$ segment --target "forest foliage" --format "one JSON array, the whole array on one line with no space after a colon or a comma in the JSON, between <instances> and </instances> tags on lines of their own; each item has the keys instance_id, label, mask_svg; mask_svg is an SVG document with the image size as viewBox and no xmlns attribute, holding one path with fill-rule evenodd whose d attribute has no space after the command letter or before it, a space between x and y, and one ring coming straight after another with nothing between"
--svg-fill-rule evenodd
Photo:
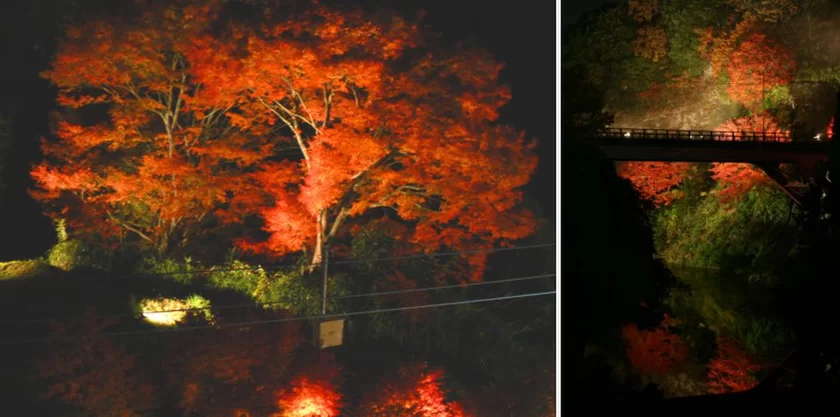
<instances>
[{"instance_id":1,"label":"forest foliage","mask_svg":"<svg viewBox=\"0 0 840 417\"><path fill-rule=\"evenodd\" d=\"M760 168L748 164L639 161L616 163L616 174L629 182L639 198L648 223L639 220L637 209L611 207L624 213L623 222L645 227L654 238L654 248L648 252L664 270L637 265L617 273L640 287L659 286L658 300L637 299L636 312L624 315L622 328L610 325L579 331L592 333L579 351L588 353L594 368L610 369L606 379L639 387L646 381L655 381L666 396L730 392L752 388L770 364L783 358L796 339L779 308L785 296L784 264L797 249L798 227L803 215ZM744 140L744 132L765 132L785 142L829 137L832 123L831 107L819 93L821 87L837 88L836 61L830 41L837 31L830 26L840 11L832 1L760 1L630 0L592 10L564 32L562 64L563 76L576 81L564 84L564 106L575 105L575 97L582 97L576 109L564 110L566 141L584 138L603 126L731 131L731 140ZM591 235L593 240L610 241L613 232L583 226L577 236ZM682 374L697 382L690 390L677 389L668 380ZM615 263L620 259L604 246L585 245ZM624 284L612 283L597 292L607 299ZM678 325L661 327L662 316L678 318ZM587 276L610 267L593 265L582 269ZM611 217L616 215L599 212L588 218ZM647 247L647 240L637 237L636 245ZM616 353L609 343L621 345L624 350ZM628 292L627 305L639 296ZM645 376L664 373L668 376L651 379Z\"/></svg>"},{"instance_id":2,"label":"forest foliage","mask_svg":"<svg viewBox=\"0 0 840 417\"><path fill-rule=\"evenodd\" d=\"M197 0L168 5L152 3L135 16L103 18L70 27L45 78L58 87L62 112L55 117L55 137L43 141L44 160L31 171L38 186L31 194L46 205L49 215L65 217L71 234L106 245L135 244L166 256L206 256L200 244L212 238L252 253L276 257L305 254L312 269L319 264L323 250L372 218L390 219L405 226L403 238L425 252L485 248L527 237L536 229L535 215L521 206L522 192L538 164L533 142L513 127L495 124L499 110L511 97L509 88L498 82L503 66L482 49L464 45L444 46L414 21L394 14L332 9L323 5L286 10L283 14L251 7L249 17L219 19L232 5L214 0ZM478 254L463 257L479 280L486 260Z\"/></svg>"}]
</instances>

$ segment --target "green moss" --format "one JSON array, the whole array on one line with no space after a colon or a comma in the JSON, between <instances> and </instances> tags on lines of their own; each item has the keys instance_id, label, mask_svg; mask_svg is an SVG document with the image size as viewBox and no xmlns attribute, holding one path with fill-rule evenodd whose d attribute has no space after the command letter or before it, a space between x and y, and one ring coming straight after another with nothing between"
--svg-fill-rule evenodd
<instances>
[{"instance_id":1,"label":"green moss","mask_svg":"<svg viewBox=\"0 0 840 417\"><path fill-rule=\"evenodd\" d=\"M46 275L54 271L48 264L41 260L37 259L31 260L14 261L4 262L0 262L0 280L7 280L19 278L27 278Z\"/></svg>"},{"instance_id":2,"label":"green moss","mask_svg":"<svg viewBox=\"0 0 840 417\"><path fill-rule=\"evenodd\" d=\"M47 262L52 266L67 271L82 267L102 270L105 271L110 271L110 257L106 252L83 242L76 240L67 240L58 243L49 250L47 254Z\"/></svg>"}]
</instances>

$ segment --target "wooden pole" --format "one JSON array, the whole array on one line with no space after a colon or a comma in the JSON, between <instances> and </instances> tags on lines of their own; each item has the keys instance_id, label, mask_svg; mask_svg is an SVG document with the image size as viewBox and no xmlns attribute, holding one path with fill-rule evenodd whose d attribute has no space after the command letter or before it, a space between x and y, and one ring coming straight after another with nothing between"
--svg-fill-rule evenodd
<instances>
[{"instance_id":1,"label":"wooden pole","mask_svg":"<svg viewBox=\"0 0 840 417\"><path fill-rule=\"evenodd\" d=\"M326 244L322 246L323 279L322 286L322 301L321 314L326 316L327 306L327 301L328 279L328 259L329 253L327 249L327 245Z\"/></svg>"}]
</instances>

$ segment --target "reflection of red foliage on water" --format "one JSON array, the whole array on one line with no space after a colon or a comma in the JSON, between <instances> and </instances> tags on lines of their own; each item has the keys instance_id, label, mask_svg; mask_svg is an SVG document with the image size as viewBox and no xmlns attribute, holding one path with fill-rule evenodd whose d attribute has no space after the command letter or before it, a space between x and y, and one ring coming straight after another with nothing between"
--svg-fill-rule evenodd
<instances>
[{"instance_id":1,"label":"reflection of red foliage on water","mask_svg":"<svg viewBox=\"0 0 840 417\"><path fill-rule=\"evenodd\" d=\"M661 325L653 330L639 330L636 324L625 325L621 330L621 336L627 347L627 355L634 369L643 374L664 374L686 361L688 353L687 348L679 336L669 331L667 328L678 323L667 315Z\"/></svg>"},{"instance_id":2,"label":"reflection of red foliage on water","mask_svg":"<svg viewBox=\"0 0 840 417\"><path fill-rule=\"evenodd\" d=\"M732 340L721 338L718 342L718 348L717 355L709 364L709 370L707 374L709 379L708 384L709 391L716 394L723 393L738 392L750 389L758 384L752 373L760 369L760 366L753 363L742 347Z\"/></svg>"},{"instance_id":3,"label":"reflection of red foliage on water","mask_svg":"<svg viewBox=\"0 0 840 417\"><path fill-rule=\"evenodd\" d=\"M293 388L281 395L278 401L278 405L283 409L283 413L278 415L278 417L334 417L338 415L339 411L341 396L336 390L327 383L322 381L312 381L308 378L302 376L293 383Z\"/></svg>"},{"instance_id":4,"label":"reflection of red foliage on water","mask_svg":"<svg viewBox=\"0 0 840 417\"><path fill-rule=\"evenodd\" d=\"M459 402L446 400L446 393L443 385L444 371L440 369L431 369L424 364L416 363L402 367L392 374L385 377L377 388L368 394L362 402L361 408L364 416L372 417L410 416L415 417L468 417Z\"/></svg>"}]
</instances>

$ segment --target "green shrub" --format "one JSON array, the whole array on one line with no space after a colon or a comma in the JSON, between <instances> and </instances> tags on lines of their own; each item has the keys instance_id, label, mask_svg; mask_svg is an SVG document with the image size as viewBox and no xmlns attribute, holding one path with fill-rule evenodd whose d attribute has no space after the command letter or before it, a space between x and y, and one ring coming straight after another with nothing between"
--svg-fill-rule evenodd
<instances>
[{"instance_id":1,"label":"green shrub","mask_svg":"<svg viewBox=\"0 0 840 417\"><path fill-rule=\"evenodd\" d=\"M41 260L37 259L31 260L14 261L4 262L0 262L0 280L14 279L19 278L27 278L50 274L53 270L48 264Z\"/></svg>"},{"instance_id":2,"label":"green shrub","mask_svg":"<svg viewBox=\"0 0 840 417\"><path fill-rule=\"evenodd\" d=\"M258 304L263 304L265 308L287 310L297 315L312 315L319 314L321 309L322 283L320 272L310 275L305 274L302 269L294 266L274 271L267 271L259 265L251 265L231 257L225 264L213 267L210 272L208 281L214 288L233 290L249 296ZM339 274L333 274L330 278L330 284L328 298L344 295L348 293L345 279ZM338 300L331 300L328 306L329 312L339 312L341 307Z\"/></svg>"},{"instance_id":3,"label":"green shrub","mask_svg":"<svg viewBox=\"0 0 840 417\"><path fill-rule=\"evenodd\" d=\"M169 278L179 283L186 284L191 282L199 277L201 271L203 271L202 266L198 263L193 262L189 257L185 258L183 262L170 259L160 259L153 257L149 257L143 259L135 269L135 272L141 275L155 275Z\"/></svg>"},{"instance_id":4,"label":"green shrub","mask_svg":"<svg viewBox=\"0 0 840 417\"><path fill-rule=\"evenodd\" d=\"M230 289L247 295L253 297L260 281L265 279L267 273L259 266L253 266L241 261L234 259L230 259L225 264L212 267L209 276L209 283L214 287L222 289Z\"/></svg>"},{"instance_id":5,"label":"green shrub","mask_svg":"<svg viewBox=\"0 0 840 417\"><path fill-rule=\"evenodd\" d=\"M321 288L307 285L305 277L293 271L278 271L268 275L264 275L258 282L253 296L256 301L265 304L267 308L288 310L297 315L314 315L320 313L321 305Z\"/></svg>"},{"instance_id":6,"label":"green shrub","mask_svg":"<svg viewBox=\"0 0 840 417\"><path fill-rule=\"evenodd\" d=\"M49 250L47 254L47 261L49 265L56 267L65 271L69 271L81 267L91 268L106 271L110 271L110 257L108 253L93 246L78 240L66 240L58 243Z\"/></svg>"},{"instance_id":7,"label":"green shrub","mask_svg":"<svg viewBox=\"0 0 840 417\"><path fill-rule=\"evenodd\" d=\"M784 325L776 319L760 317L750 316L739 322L735 330L735 334L738 340L742 342L748 353L753 356L762 360L774 361L778 360L784 356L786 347L792 340L792 334L789 330L785 329Z\"/></svg>"}]
</instances>

